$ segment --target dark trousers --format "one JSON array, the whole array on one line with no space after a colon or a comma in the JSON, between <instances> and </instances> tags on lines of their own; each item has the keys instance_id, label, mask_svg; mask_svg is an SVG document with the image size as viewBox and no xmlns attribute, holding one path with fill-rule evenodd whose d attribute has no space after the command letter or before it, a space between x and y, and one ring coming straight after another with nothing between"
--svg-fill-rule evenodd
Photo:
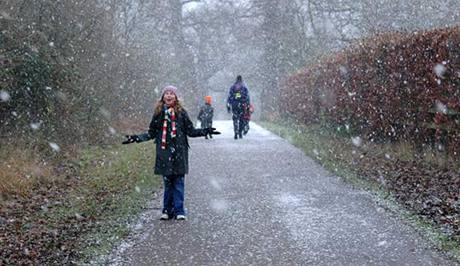
<instances>
[{"instance_id":1,"label":"dark trousers","mask_svg":"<svg viewBox=\"0 0 460 266\"><path fill-rule=\"evenodd\" d=\"M207 128L211 128L212 126L212 119L205 119L201 121L201 128L203 129ZM213 138L212 135L213 134L209 134L205 136L206 139L211 138Z\"/></svg>"},{"instance_id":2,"label":"dark trousers","mask_svg":"<svg viewBox=\"0 0 460 266\"><path fill-rule=\"evenodd\" d=\"M243 119L243 123L244 125L243 130L243 134L246 135L248 133L249 129L249 120L245 119Z\"/></svg>"},{"instance_id":3,"label":"dark trousers","mask_svg":"<svg viewBox=\"0 0 460 266\"><path fill-rule=\"evenodd\" d=\"M234 132L236 136L237 135L241 137L242 135L243 129L244 131L245 122L243 118L243 114L241 113L233 113L232 119L233 119Z\"/></svg>"}]
</instances>

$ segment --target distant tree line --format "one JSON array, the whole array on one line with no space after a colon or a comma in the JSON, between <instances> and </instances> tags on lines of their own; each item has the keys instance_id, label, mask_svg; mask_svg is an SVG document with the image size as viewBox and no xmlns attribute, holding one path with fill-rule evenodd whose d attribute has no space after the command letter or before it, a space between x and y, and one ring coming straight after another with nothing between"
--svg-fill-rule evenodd
<instances>
[{"instance_id":1,"label":"distant tree line","mask_svg":"<svg viewBox=\"0 0 460 266\"><path fill-rule=\"evenodd\" d=\"M25 1L5 0L0 3L0 88L2 96L0 104L1 142L8 143L26 140L38 145L55 142L61 145L99 143L114 133L110 124L119 119L142 118L149 113L161 87L168 83L189 88L184 93L192 92L198 88L193 67L193 57L183 40L181 1L155 3L144 1L118 0L80 1L29 0Z\"/></svg>"},{"instance_id":2,"label":"distant tree line","mask_svg":"<svg viewBox=\"0 0 460 266\"><path fill-rule=\"evenodd\" d=\"M247 1L175 0L163 1L129 0L71 0L65 1L43 0L2 0L0 4L0 89L3 96L0 103L1 141L8 142L19 136L31 136L33 140L53 140L62 144L99 142L111 134L111 125L118 120L129 118L143 119L150 115L153 102L164 85L173 84L179 87L186 106L193 116L204 95L213 90L224 92L237 74L243 74L252 91L261 94L261 105L258 109L268 118L277 110L280 84L286 76L330 52L344 47L357 38L389 30L413 30L453 24L459 20L459 8L454 1L402 1L341 0L325 1L314 0L274 1L251 0Z\"/></svg>"}]
</instances>

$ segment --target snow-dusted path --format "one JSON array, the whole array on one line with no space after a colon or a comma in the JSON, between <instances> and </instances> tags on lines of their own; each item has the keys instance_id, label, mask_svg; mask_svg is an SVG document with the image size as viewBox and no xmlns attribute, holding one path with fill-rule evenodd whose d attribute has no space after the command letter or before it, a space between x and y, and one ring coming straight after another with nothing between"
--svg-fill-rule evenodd
<instances>
[{"instance_id":1,"label":"snow-dusted path","mask_svg":"<svg viewBox=\"0 0 460 266\"><path fill-rule=\"evenodd\" d=\"M456 265L451 261L433 249L402 221L376 204L368 193L354 189L339 180L286 141L253 124L247 138L240 140L233 140L231 121L217 121L214 126L224 133L212 140L191 139L190 173L186 178L186 206L188 210L188 221L158 221L161 196L154 201L155 212L145 218L141 233L125 249L116 251L109 264L136 265L352 265Z\"/></svg>"}]
</instances>

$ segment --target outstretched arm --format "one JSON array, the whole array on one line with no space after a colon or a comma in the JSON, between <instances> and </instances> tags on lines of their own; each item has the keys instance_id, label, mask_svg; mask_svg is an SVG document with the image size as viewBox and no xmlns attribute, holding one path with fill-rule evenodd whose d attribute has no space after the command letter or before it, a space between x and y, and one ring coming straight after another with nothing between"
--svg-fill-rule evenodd
<instances>
[{"instance_id":1,"label":"outstretched arm","mask_svg":"<svg viewBox=\"0 0 460 266\"><path fill-rule=\"evenodd\" d=\"M159 116L153 116L153 117L150 124L148 132L140 134L134 135L126 135L126 140L121 143L123 144L127 144L134 143L134 142L138 143L150 140L155 138L158 131L158 122Z\"/></svg>"},{"instance_id":2,"label":"outstretched arm","mask_svg":"<svg viewBox=\"0 0 460 266\"><path fill-rule=\"evenodd\" d=\"M184 127L185 134L190 137L198 137L205 136L209 134L220 134L220 132L214 131L216 130L212 128L196 129L193 124L193 123L190 119L187 113L188 112L183 111Z\"/></svg>"},{"instance_id":3,"label":"outstretched arm","mask_svg":"<svg viewBox=\"0 0 460 266\"><path fill-rule=\"evenodd\" d=\"M206 134L205 130L203 129L196 129L193 124L193 123L189 117L187 112L183 111L182 115L183 115L184 130L187 136L192 137L196 137L205 136Z\"/></svg>"}]
</instances>

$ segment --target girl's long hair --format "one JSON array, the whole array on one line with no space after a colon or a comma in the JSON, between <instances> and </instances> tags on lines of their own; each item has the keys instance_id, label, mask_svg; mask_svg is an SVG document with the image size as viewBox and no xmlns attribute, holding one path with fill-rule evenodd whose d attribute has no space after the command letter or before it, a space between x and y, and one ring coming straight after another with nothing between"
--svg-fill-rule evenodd
<instances>
[{"instance_id":1,"label":"girl's long hair","mask_svg":"<svg viewBox=\"0 0 460 266\"><path fill-rule=\"evenodd\" d=\"M156 115L160 114L163 110L165 102L163 100L163 95L160 100L157 101L154 107L154 114ZM177 97L176 95L176 100L174 108L174 113L175 111L176 115L180 113L183 109L181 103Z\"/></svg>"}]
</instances>

